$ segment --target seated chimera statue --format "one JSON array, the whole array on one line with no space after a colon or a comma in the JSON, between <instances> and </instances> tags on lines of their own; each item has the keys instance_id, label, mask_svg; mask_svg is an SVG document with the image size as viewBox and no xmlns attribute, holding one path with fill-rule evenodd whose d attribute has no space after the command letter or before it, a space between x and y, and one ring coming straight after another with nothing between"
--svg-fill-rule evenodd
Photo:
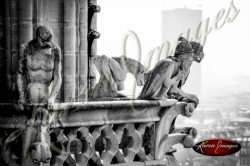
<instances>
[{"instance_id":1,"label":"seated chimera statue","mask_svg":"<svg viewBox=\"0 0 250 166\"><path fill-rule=\"evenodd\" d=\"M199 63L200 63L204 56L203 47L199 43L195 42L188 42L185 38L181 37L179 39L180 43L176 46L175 55L162 60L157 63L154 68L147 73L145 75L146 82L138 98L141 99L154 99L175 98L179 101L183 101L195 103L195 108L199 102L199 100L196 95L186 93L180 89L185 83L188 76L190 72L190 68L194 60Z\"/></svg>"},{"instance_id":2,"label":"seated chimera statue","mask_svg":"<svg viewBox=\"0 0 250 166\"><path fill-rule=\"evenodd\" d=\"M17 83L19 95L18 105L19 103L19 109L23 109L23 104L27 103L32 104L38 103L39 104L48 104L49 108L51 107L55 100L57 94L60 89L62 80L61 75L61 51L59 47L52 40L52 31L46 26L39 26L36 31L36 37L32 40L26 43L21 46L21 51L19 57L19 65L17 75ZM51 90L49 89L51 85Z\"/></svg>"}]
</instances>

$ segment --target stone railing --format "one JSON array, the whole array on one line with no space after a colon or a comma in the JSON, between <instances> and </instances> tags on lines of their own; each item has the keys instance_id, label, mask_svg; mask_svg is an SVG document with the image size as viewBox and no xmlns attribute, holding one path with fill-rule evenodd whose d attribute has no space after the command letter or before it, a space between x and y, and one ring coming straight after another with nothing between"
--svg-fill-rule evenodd
<instances>
[{"instance_id":1,"label":"stone railing","mask_svg":"<svg viewBox=\"0 0 250 166\"><path fill-rule=\"evenodd\" d=\"M129 166L134 165L138 166L151 165L178 165L178 164L173 154L176 150L172 146L179 143L183 144L187 148L192 147L197 133L194 128L183 128L179 129L175 128L175 120L178 115L182 115L188 117L192 116L193 110L189 103L179 102L172 100L124 100L120 101L107 101L80 103L79 102L54 104L53 110L48 110L44 107L40 105L27 105L24 112L17 111L14 104L0 104L0 110L1 144L2 158L7 165L14 166L20 165L25 166L46 165L59 166L68 165L72 166L99 165L106 165Z\"/></svg>"}]
</instances>

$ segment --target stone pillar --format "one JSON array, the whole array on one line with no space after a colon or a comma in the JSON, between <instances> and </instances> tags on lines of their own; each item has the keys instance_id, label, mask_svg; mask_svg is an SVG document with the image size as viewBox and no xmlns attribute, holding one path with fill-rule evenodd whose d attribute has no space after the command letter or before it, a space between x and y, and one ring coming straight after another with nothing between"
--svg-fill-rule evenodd
<instances>
[{"instance_id":1,"label":"stone pillar","mask_svg":"<svg viewBox=\"0 0 250 166\"><path fill-rule=\"evenodd\" d=\"M73 101L75 100L76 74L76 28L75 24L76 12L76 5L75 0L64 0L64 41L63 45L64 49L64 58L63 62L64 70L63 80L64 96L64 101L66 102Z\"/></svg>"},{"instance_id":2,"label":"stone pillar","mask_svg":"<svg viewBox=\"0 0 250 166\"><path fill-rule=\"evenodd\" d=\"M19 22L18 27L19 33L18 38L19 44L19 48L21 45L22 44L23 44L31 40L32 40L33 34L33 25L32 21L33 17L33 0L19 0L18 3L18 10Z\"/></svg>"},{"instance_id":3,"label":"stone pillar","mask_svg":"<svg viewBox=\"0 0 250 166\"><path fill-rule=\"evenodd\" d=\"M88 90L91 91L95 85L96 81L96 75L91 57L94 55L96 55L97 49L97 43L95 39L99 38L100 36L100 34L96 31L97 29L97 13L100 12L100 6L97 5L97 0L89 0L88 15L88 50L89 64L88 83Z\"/></svg>"},{"instance_id":4,"label":"stone pillar","mask_svg":"<svg viewBox=\"0 0 250 166\"><path fill-rule=\"evenodd\" d=\"M80 0L79 3L79 41L80 39L79 48L79 94L79 101L87 101L88 93L88 88L87 90L88 84L87 78L88 76L88 41L87 43L88 37L88 0Z\"/></svg>"},{"instance_id":5,"label":"stone pillar","mask_svg":"<svg viewBox=\"0 0 250 166\"><path fill-rule=\"evenodd\" d=\"M49 16L46 17L48 23L45 23L50 25L53 31L53 40L62 50L63 46L62 41L63 41L64 35L62 31L62 26L63 24L61 20L63 20L63 16L64 14L62 9L61 8L63 4L63 1L59 0L52 0L51 2L50 0L48 4L47 2L48 8L47 6L45 7L49 9L49 11L43 14L49 13ZM74 13L75 11L71 10L70 13ZM72 22L72 23L76 20L74 19L75 20L71 20ZM67 25L71 25L68 23L64 24ZM66 12L65 14L67 15ZM76 16L71 16L74 17Z\"/></svg>"},{"instance_id":6,"label":"stone pillar","mask_svg":"<svg viewBox=\"0 0 250 166\"><path fill-rule=\"evenodd\" d=\"M33 5L32 0L11 0L13 1L6 0L2 0L1 3L1 7L5 7L1 10L1 16L4 20L3 21L5 24L5 30L3 33L5 34L3 39L6 47L5 49L5 53L6 79L7 80L6 84L8 88L7 88L11 95L12 96L13 96L16 86L15 82L16 80L17 63L19 51L20 49L20 45L32 39L32 17Z\"/></svg>"},{"instance_id":7,"label":"stone pillar","mask_svg":"<svg viewBox=\"0 0 250 166\"><path fill-rule=\"evenodd\" d=\"M88 44L87 40L88 32L88 0L80 0L79 3L79 41L80 39L79 48L79 72L79 101L87 101L88 91L87 87L88 87L87 83L88 83L87 79L88 73Z\"/></svg>"},{"instance_id":8,"label":"stone pillar","mask_svg":"<svg viewBox=\"0 0 250 166\"><path fill-rule=\"evenodd\" d=\"M3 90L0 95L0 101L3 101L4 99L4 95L6 91L6 79L5 75L6 71L5 66L6 66L5 61L6 58L5 53L5 37L6 35L4 29L4 20L5 4L3 0L1 1L0 2L0 86L2 89Z\"/></svg>"},{"instance_id":9,"label":"stone pillar","mask_svg":"<svg viewBox=\"0 0 250 166\"><path fill-rule=\"evenodd\" d=\"M6 52L6 78L7 82L6 83L8 87L8 90L10 90L12 86L11 76L11 68L12 64L11 57L11 31L12 27L11 24L11 3L7 0L5 0L5 32L6 38L5 36Z\"/></svg>"},{"instance_id":10,"label":"stone pillar","mask_svg":"<svg viewBox=\"0 0 250 166\"><path fill-rule=\"evenodd\" d=\"M98 30L97 29L97 12L101 11L100 10L100 8L97 4L97 0L89 0L89 21L88 19L89 25L89 32L94 31ZM95 41L93 41L93 43L91 47L91 50L90 51L92 55L95 55L97 51L97 42Z\"/></svg>"},{"instance_id":11,"label":"stone pillar","mask_svg":"<svg viewBox=\"0 0 250 166\"><path fill-rule=\"evenodd\" d=\"M15 94L16 90L17 92L16 79L16 72L18 68L18 57L20 53L21 45L28 42L28 41L32 40L33 36L33 0L17 0L17 7L15 6L13 10L10 10L13 12L18 15L15 17L17 18L17 22L11 25L14 27L13 32L14 33L16 34L17 32L17 35L12 35L12 39L11 40L13 44L15 47L12 48L12 68L14 79L13 77L13 82L14 86L12 94ZM15 4L16 3L11 3L11 5L15 5Z\"/></svg>"},{"instance_id":12,"label":"stone pillar","mask_svg":"<svg viewBox=\"0 0 250 166\"><path fill-rule=\"evenodd\" d=\"M11 39L11 77L9 81L11 81L10 88L11 88L10 90L14 91L15 85L15 73L17 65L17 58L19 49L18 42L19 33L18 32L19 27L18 26L18 14L19 14L17 9L18 7L18 0L13 0L15 1L11 1L11 13L10 17L11 31L11 36L10 41Z\"/></svg>"},{"instance_id":13,"label":"stone pillar","mask_svg":"<svg viewBox=\"0 0 250 166\"><path fill-rule=\"evenodd\" d=\"M35 15L34 21L35 20L33 29L36 29L38 25L40 25L44 23L44 17L43 12L44 8L48 7L46 6L44 6L44 0L37 0L35 1L34 2L34 10L33 14ZM34 34L35 31L33 31L33 36L35 36L35 32Z\"/></svg>"},{"instance_id":14,"label":"stone pillar","mask_svg":"<svg viewBox=\"0 0 250 166\"><path fill-rule=\"evenodd\" d=\"M64 15L62 7L63 5L63 1L61 0L53 0L48 1L39 0L44 2L40 10L44 9L43 10L43 17L45 24L49 24L53 31L53 41L60 47L62 51L62 55L63 55L64 45L64 41L63 22L63 15ZM62 83L62 87L57 96L57 101L63 101L63 95L62 97L64 83ZM62 71L64 74L64 67L62 67ZM62 60L62 64L63 66L63 62Z\"/></svg>"}]
</instances>

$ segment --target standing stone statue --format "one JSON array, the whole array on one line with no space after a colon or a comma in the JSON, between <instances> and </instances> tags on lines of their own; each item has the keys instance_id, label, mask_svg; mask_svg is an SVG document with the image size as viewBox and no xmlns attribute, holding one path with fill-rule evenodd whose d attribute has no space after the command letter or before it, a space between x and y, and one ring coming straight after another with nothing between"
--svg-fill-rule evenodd
<instances>
[{"instance_id":1,"label":"standing stone statue","mask_svg":"<svg viewBox=\"0 0 250 166\"><path fill-rule=\"evenodd\" d=\"M59 47L52 40L52 31L46 26L39 26L36 31L36 35L34 39L26 43L21 46L21 50L19 58L19 65L17 73L17 83L19 95L18 106L19 104L19 109L23 109L23 104L26 103L34 104L35 103L44 104L48 104L49 109L54 102L57 94L60 89L62 80L61 75L61 51Z\"/></svg>"}]
</instances>

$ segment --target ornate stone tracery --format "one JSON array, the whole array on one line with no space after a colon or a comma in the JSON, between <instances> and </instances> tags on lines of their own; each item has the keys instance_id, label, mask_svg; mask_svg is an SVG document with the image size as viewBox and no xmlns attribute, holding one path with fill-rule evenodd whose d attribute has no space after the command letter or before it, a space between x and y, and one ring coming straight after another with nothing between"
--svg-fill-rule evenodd
<instances>
[{"instance_id":1,"label":"ornate stone tracery","mask_svg":"<svg viewBox=\"0 0 250 166\"><path fill-rule=\"evenodd\" d=\"M185 147L192 147L197 131L193 128L174 128L175 118L180 115L189 117L193 113L186 110L187 103L175 103L178 101L169 101L164 103L157 101L142 101L135 103L124 101L120 101L121 105L117 105L115 100L107 103L102 102L103 105L95 105L95 102L83 104L72 103L69 108L59 104L54 105L53 113L61 116L54 115L52 120L42 121L39 119L47 119L48 112L44 110L41 117L38 112L34 120L27 122L30 124L27 128L15 130L4 140L2 153L6 162L21 165L18 161L23 158L25 162L36 164L36 162L46 163L50 160L50 165L62 165L67 162L70 165L86 165L89 163L96 165L105 165L123 163L133 164L135 162L152 162L154 164L161 162L171 162L171 160L166 160L168 157L173 158L172 154L176 151L171 146L180 143ZM18 156L13 159L13 149L6 148L22 135L26 135L30 132L38 135L29 146L26 152L27 156ZM81 124L82 122L71 124L71 120L77 115L79 117L87 117L89 111L92 111L93 115L99 116L100 120L91 120ZM112 109L120 116L116 116L116 123L113 123ZM129 104L133 104L135 111L130 111ZM70 108L67 114L61 114L64 110ZM19 122L18 126L25 126L28 124L22 124ZM46 153L46 148L49 144L50 149ZM6 108L10 108L11 105L5 105ZM46 128L40 132L43 125ZM16 147L21 151L23 147ZM58 121L57 117L60 117L60 121ZM109 111L105 109L111 108ZM103 113L98 115L101 111Z\"/></svg>"}]
</instances>

